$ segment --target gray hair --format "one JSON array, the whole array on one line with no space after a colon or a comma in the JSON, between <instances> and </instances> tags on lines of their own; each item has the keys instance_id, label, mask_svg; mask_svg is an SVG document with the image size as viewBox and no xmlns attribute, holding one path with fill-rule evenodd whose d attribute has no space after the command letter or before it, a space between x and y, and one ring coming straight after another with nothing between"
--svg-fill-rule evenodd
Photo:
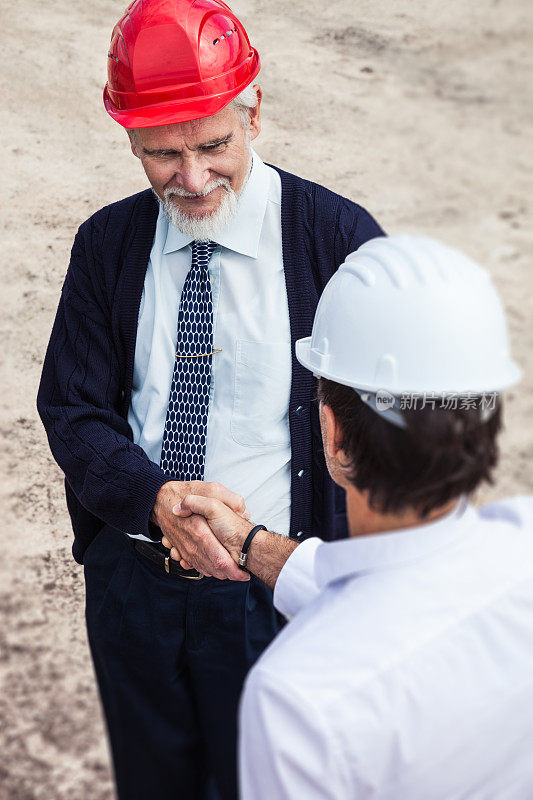
<instances>
[{"instance_id":1,"label":"gray hair","mask_svg":"<svg viewBox=\"0 0 533 800\"><path fill-rule=\"evenodd\" d=\"M255 90L253 84L249 84L242 92L233 99L229 105L237 110L241 123L244 128L247 124L249 119L249 111L256 108L257 104L257 95Z\"/></svg>"},{"instance_id":2,"label":"gray hair","mask_svg":"<svg viewBox=\"0 0 533 800\"><path fill-rule=\"evenodd\" d=\"M228 105L228 107L233 107L237 111L242 127L245 128L248 122L250 110L255 109L257 105L257 95L255 90L253 84L249 84L246 88L233 99ZM135 138L135 129L127 129L126 130L132 142Z\"/></svg>"}]
</instances>

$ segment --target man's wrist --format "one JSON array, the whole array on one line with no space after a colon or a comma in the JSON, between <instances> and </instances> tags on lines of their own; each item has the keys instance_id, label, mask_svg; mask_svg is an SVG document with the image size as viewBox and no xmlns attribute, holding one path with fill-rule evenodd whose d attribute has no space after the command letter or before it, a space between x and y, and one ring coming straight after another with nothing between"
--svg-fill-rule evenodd
<instances>
[{"instance_id":1,"label":"man's wrist","mask_svg":"<svg viewBox=\"0 0 533 800\"><path fill-rule=\"evenodd\" d=\"M149 515L149 521L153 524L159 527L159 514L162 509L169 506L172 499L174 499L174 493L172 489L168 484L172 481L168 481L161 486L157 494L152 508Z\"/></svg>"},{"instance_id":2,"label":"man's wrist","mask_svg":"<svg viewBox=\"0 0 533 800\"><path fill-rule=\"evenodd\" d=\"M264 553L264 548L268 546L268 540L273 534L267 530L260 530L254 537L248 549L247 558L247 567L248 571L253 572L252 567L261 561L261 554Z\"/></svg>"},{"instance_id":3,"label":"man's wrist","mask_svg":"<svg viewBox=\"0 0 533 800\"><path fill-rule=\"evenodd\" d=\"M245 540L255 525L255 523L252 523L245 519L241 518L241 520L231 537L225 541L222 541L223 546L227 549L237 565L239 565L239 560Z\"/></svg>"},{"instance_id":4,"label":"man's wrist","mask_svg":"<svg viewBox=\"0 0 533 800\"><path fill-rule=\"evenodd\" d=\"M285 536L261 529L254 537L248 549L246 567L248 571L256 576L270 588L273 589L280 571L288 558L299 543Z\"/></svg>"},{"instance_id":5,"label":"man's wrist","mask_svg":"<svg viewBox=\"0 0 533 800\"><path fill-rule=\"evenodd\" d=\"M252 550L255 546L257 552L257 550L261 553L261 549L272 534L267 530L259 530L254 537L249 547L248 552L249 557Z\"/></svg>"},{"instance_id":6,"label":"man's wrist","mask_svg":"<svg viewBox=\"0 0 533 800\"><path fill-rule=\"evenodd\" d=\"M243 547L248 536L256 525L255 523L244 520L229 548L230 553L238 566ZM247 564L252 550L256 546L255 552L260 553L262 546L266 543L267 539L271 534L266 530L259 530L254 536L248 548L247 555Z\"/></svg>"},{"instance_id":7,"label":"man's wrist","mask_svg":"<svg viewBox=\"0 0 533 800\"><path fill-rule=\"evenodd\" d=\"M266 530L265 526L261 525L254 525L245 540L242 546L239 561L239 566L244 569L246 569L248 554L253 541L260 532Z\"/></svg>"}]
</instances>

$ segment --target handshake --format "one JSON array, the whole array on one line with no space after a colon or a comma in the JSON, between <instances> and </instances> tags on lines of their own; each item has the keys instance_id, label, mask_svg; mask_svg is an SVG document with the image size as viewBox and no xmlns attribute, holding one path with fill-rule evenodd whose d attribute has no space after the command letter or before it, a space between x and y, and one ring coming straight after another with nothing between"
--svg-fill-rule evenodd
<instances>
[{"instance_id":1,"label":"handshake","mask_svg":"<svg viewBox=\"0 0 533 800\"><path fill-rule=\"evenodd\" d=\"M244 541L253 527L243 498L217 482L192 481L188 482L169 481L159 489L149 520L160 527L163 535L162 544L170 550L170 556L186 569L195 569L207 576L238 581L247 581L250 577L248 573L238 567L238 560Z\"/></svg>"}]
</instances>

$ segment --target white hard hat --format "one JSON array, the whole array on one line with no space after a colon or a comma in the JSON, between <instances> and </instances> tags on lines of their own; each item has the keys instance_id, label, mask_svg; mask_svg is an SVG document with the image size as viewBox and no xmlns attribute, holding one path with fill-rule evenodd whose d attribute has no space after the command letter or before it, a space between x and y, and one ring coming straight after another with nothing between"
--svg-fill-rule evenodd
<instances>
[{"instance_id":1,"label":"white hard hat","mask_svg":"<svg viewBox=\"0 0 533 800\"><path fill-rule=\"evenodd\" d=\"M398 397L403 394L472 395L500 391L516 383L522 374L510 355L504 311L488 272L458 251L429 238L406 235L393 235L370 240L349 256L326 285L317 308L311 336L296 342L296 355L301 364L317 375L354 388L376 410L375 397L380 391ZM402 425L397 412L393 409L390 421Z\"/></svg>"}]
</instances>

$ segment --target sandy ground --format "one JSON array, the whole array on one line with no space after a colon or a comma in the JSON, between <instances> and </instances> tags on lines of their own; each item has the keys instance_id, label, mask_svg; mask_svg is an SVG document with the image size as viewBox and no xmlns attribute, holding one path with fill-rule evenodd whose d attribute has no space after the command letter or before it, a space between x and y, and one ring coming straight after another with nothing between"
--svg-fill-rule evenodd
<instances>
[{"instance_id":1,"label":"sandy ground","mask_svg":"<svg viewBox=\"0 0 533 800\"><path fill-rule=\"evenodd\" d=\"M0 397L3 519L0 574L1 634L0 655L0 799L109 800L113 795L105 738L84 628L82 570L70 559L71 529L63 498L62 475L51 457L34 405L40 371L76 227L98 207L146 187L144 175L129 151L125 134L104 112L101 100L110 31L124 7L109 0L28 0L3 2L1 91L5 107L2 128L4 210L0 219L3 232L2 392ZM532 178L530 168L532 121L532 10L529 0L457 0L402 3L382 0L334 1L239 0L235 5L263 59L264 129L256 147L264 159L324 184L366 205L389 231L424 232L461 247L488 266L507 306L514 353L526 373L521 387L509 393L501 463L495 486L482 492L480 500L532 491L532 396L531 233Z\"/></svg>"}]
</instances>

